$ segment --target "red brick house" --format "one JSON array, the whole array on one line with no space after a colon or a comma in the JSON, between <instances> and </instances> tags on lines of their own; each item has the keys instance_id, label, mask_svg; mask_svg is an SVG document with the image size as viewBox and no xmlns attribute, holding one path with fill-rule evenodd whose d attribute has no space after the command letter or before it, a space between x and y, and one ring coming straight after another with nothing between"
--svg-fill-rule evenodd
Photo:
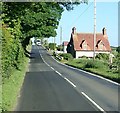
<instances>
[{"instance_id":1,"label":"red brick house","mask_svg":"<svg viewBox=\"0 0 120 113\"><path fill-rule=\"evenodd\" d=\"M78 58L84 56L89 57L93 57L94 41L94 34L92 33L77 33L76 30L75 26L72 30L70 41L68 44L67 48L67 52L72 54L74 58ZM104 27L102 30L102 33L96 33L96 41L95 52L96 54L101 53L105 53L109 54L111 51L110 45L108 39L107 32L106 34L106 30Z\"/></svg>"}]
</instances>

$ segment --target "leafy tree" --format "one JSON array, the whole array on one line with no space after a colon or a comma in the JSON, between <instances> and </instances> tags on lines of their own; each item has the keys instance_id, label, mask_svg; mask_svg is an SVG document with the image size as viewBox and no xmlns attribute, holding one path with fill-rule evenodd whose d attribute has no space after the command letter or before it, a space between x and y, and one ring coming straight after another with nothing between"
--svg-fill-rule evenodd
<instances>
[{"instance_id":1,"label":"leafy tree","mask_svg":"<svg viewBox=\"0 0 120 113\"><path fill-rule=\"evenodd\" d=\"M21 30L22 34L20 38L22 43L23 47L26 48L26 46L29 42L30 38L34 36L39 37L54 37L56 36L56 32L55 29L57 29L62 13L65 9L63 8L65 8L68 10L72 10L74 6L79 4L82 3L78 0L77 2L72 2L74 3L68 2L69 3L63 2L28 2L24 3L20 2L9 2L3 3L3 16L2 16L5 23L9 25L9 27L13 28L14 26L14 21L18 21L18 19L20 20ZM86 2L88 1L84 0L84 3L88 3Z\"/></svg>"},{"instance_id":2,"label":"leafy tree","mask_svg":"<svg viewBox=\"0 0 120 113\"><path fill-rule=\"evenodd\" d=\"M26 46L29 44L30 38L35 37L42 37L40 38L47 37L55 37L56 35L56 30L59 24L59 21L62 15L62 13L65 9L67 10L71 10L75 7L74 6L79 4L82 2L72 2L74 3L68 2L69 3L61 2L23 2L25 3L19 2L0 2L0 9L2 5L2 9L0 18L2 18L2 28L3 32L2 41L2 60L3 58L2 65L5 73L6 72L10 70L10 68L15 68L19 69L19 67L22 61L24 61L24 57L23 53L26 52ZM85 0L84 0L85 2L87 1ZM54 48L52 47L51 47L52 49ZM24 52L23 50L24 48Z\"/></svg>"},{"instance_id":3,"label":"leafy tree","mask_svg":"<svg viewBox=\"0 0 120 113\"><path fill-rule=\"evenodd\" d=\"M120 52L120 46L118 46L116 50L119 54Z\"/></svg>"}]
</instances>

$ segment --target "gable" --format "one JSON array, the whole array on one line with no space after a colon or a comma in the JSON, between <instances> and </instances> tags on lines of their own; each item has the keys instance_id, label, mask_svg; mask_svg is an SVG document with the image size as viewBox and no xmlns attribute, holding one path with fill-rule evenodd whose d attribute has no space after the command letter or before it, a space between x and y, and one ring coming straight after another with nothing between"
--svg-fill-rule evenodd
<instances>
[{"instance_id":1,"label":"gable","mask_svg":"<svg viewBox=\"0 0 120 113\"><path fill-rule=\"evenodd\" d=\"M74 44L74 48L76 51L83 50L89 50L93 51L94 46L93 48L94 40L94 34L90 33L75 33L77 34L73 35L72 39ZM108 39L103 36L103 34L99 33L97 34L96 35L96 48L95 49L99 51L102 51L100 50L105 51L111 51L110 45Z\"/></svg>"}]
</instances>

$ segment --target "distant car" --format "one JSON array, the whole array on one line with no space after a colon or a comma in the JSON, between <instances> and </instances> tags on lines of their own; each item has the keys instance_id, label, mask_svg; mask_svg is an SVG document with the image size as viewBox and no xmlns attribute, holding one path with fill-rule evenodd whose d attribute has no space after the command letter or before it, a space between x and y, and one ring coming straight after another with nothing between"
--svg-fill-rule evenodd
<instances>
[{"instance_id":1,"label":"distant car","mask_svg":"<svg viewBox=\"0 0 120 113\"><path fill-rule=\"evenodd\" d=\"M41 41L40 40L36 40L36 45L40 46L41 45Z\"/></svg>"}]
</instances>

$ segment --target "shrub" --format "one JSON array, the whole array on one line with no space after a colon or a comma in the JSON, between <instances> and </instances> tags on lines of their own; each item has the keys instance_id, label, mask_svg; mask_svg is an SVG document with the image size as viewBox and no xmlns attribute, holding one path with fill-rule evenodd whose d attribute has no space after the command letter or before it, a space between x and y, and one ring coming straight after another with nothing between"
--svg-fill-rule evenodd
<instances>
[{"instance_id":1,"label":"shrub","mask_svg":"<svg viewBox=\"0 0 120 113\"><path fill-rule=\"evenodd\" d=\"M96 60L93 62L93 60L88 60L84 66L84 68L98 68L102 69L106 68L108 64L104 62L104 63L100 61Z\"/></svg>"},{"instance_id":2,"label":"shrub","mask_svg":"<svg viewBox=\"0 0 120 113\"><path fill-rule=\"evenodd\" d=\"M99 59L100 60L108 60L109 58L109 54L104 53L100 53L98 54L97 54L95 58Z\"/></svg>"},{"instance_id":3,"label":"shrub","mask_svg":"<svg viewBox=\"0 0 120 113\"><path fill-rule=\"evenodd\" d=\"M120 52L120 46L118 46L116 50L119 54Z\"/></svg>"},{"instance_id":4,"label":"shrub","mask_svg":"<svg viewBox=\"0 0 120 113\"><path fill-rule=\"evenodd\" d=\"M60 53L59 55L65 59L65 60L69 60L73 59L73 56L69 53Z\"/></svg>"},{"instance_id":5,"label":"shrub","mask_svg":"<svg viewBox=\"0 0 120 113\"><path fill-rule=\"evenodd\" d=\"M88 58L85 56L80 57L86 59Z\"/></svg>"},{"instance_id":6,"label":"shrub","mask_svg":"<svg viewBox=\"0 0 120 113\"><path fill-rule=\"evenodd\" d=\"M63 46L62 45L58 45L57 50L59 51L63 51Z\"/></svg>"},{"instance_id":7,"label":"shrub","mask_svg":"<svg viewBox=\"0 0 120 113\"><path fill-rule=\"evenodd\" d=\"M56 53L54 52L53 51L53 56L56 57Z\"/></svg>"},{"instance_id":8,"label":"shrub","mask_svg":"<svg viewBox=\"0 0 120 113\"><path fill-rule=\"evenodd\" d=\"M90 61L86 63L84 67L85 68L97 68L95 64L95 63L96 62Z\"/></svg>"},{"instance_id":9,"label":"shrub","mask_svg":"<svg viewBox=\"0 0 120 113\"><path fill-rule=\"evenodd\" d=\"M49 43L49 47L52 51L53 50L56 48L56 44L54 43Z\"/></svg>"}]
</instances>

